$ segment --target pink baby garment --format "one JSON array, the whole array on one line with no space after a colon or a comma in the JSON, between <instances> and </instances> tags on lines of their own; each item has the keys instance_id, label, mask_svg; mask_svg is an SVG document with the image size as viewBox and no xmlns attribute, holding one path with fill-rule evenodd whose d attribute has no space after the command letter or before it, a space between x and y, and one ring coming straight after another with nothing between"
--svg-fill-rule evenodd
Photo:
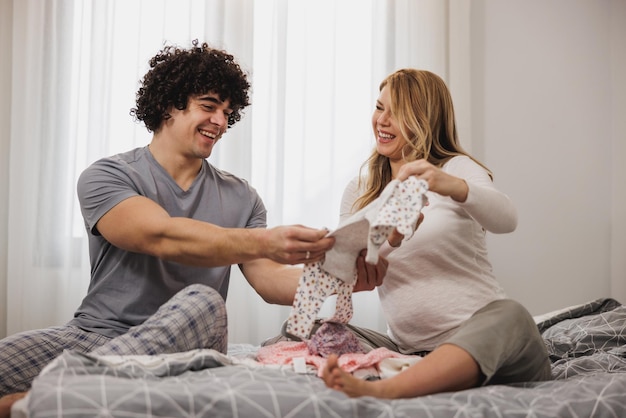
<instances>
[{"instance_id":1,"label":"pink baby garment","mask_svg":"<svg viewBox=\"0 0 626 418\"><path fill-rule=\"evenodd\" d=\"M333 294L337 294L337 298L334 315L325 321L348 323L352 317L352 289L357 278L356 259L363 248L367 248L366 263L377 264L379 249L395 227L407 240L412 236L418 217L427 200L426 194L428 186L426 181L412 177L402 182L395 180L389 183L378 198L343 222L336 230L327 235L335 237L335 245L326 253L324 261L305 264L287 323L286 331L290 334L308 340L318 313L326 299Z\"/></svg>"},{"instance_id":2,"label":"pink baby garment","mask_svg":"<svg viewBox=\"0 0 626 418\"><path fill-rule=\"evenodd\" d=\"M306 341L307 346L311 355L318 355L325 358L332 354L341 355L351 353L365 353L357 337L344 323L327 322L323 323L313 335L310 340Z\"/></svg>"},{"instance_id":3,"label":"pink baby garment","mask_svg":"<svg viewBox=\"0 0 626 418\"><path fill-rule=\"evenodd\" d=\"M306 364L313 365L317 370L317 376L322 377L323 370L327 362L326 358L317 355L313 355L309 350L305 342L285 341L281 341L275 344L264 346L258 350L256 360L260 363L268 365L292 365L295 358L304 358ZM365 353L360 352L354 353L346 353L339 356L338 361L339 366L344 370L351 373L361 369L365 369L373 366L378 368L386 359L402 359L413 362L420 360L421 357L413 355L406 355L381 347Z\"/></svg>"}]
</instances>

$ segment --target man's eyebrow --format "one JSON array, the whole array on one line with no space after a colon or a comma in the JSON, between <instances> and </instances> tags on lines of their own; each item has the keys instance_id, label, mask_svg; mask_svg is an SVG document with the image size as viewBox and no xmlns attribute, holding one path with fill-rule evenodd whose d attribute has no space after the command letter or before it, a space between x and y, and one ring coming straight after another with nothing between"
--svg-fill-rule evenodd
<instances>
[{"instance_id":1,"label":"man's eyebrow","mask_svg":"<svg viewBox=\"0 0 626 418\"><path fill-rule=\"evenodd\" d=\"M202 97L198 97L197 100L202 101L208 101L217 104L221 104L224 102L218 98L214 96L200 96Z\"/></svg>"},{"instance_id":2,"label":"man's eyebrow","mask_svg":"<svg viewBox=\"0 0 626 418\"><path fill-rule=\"evenodd\" d=\"M212 95L209 95L205 96L201 96L196 99L196 100L204 102L209 102L213 103L217 105L221 105L225 102L217 97ZM229 113L233 112L232 108L228 106L227 112Z\"/></svg>"}]
</instances>

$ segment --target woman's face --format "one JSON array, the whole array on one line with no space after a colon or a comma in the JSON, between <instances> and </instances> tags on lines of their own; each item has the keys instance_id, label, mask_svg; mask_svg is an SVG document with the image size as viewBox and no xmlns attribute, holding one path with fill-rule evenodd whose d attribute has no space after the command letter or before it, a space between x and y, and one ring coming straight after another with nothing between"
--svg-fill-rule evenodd
<instances>
[{"instance_id":1,"label":"woman's face","mask_svg":"<svg viewBox=\"0 0 626 418\"><path fill-rule=\"evenodd\" d=\"M407 142L401 133L395 117L391 113L391 99L388 85L381 90L377 100L375 109L372 116L372 125L376 141L376 149L378 153L389 158L391 163L402 160L402 149Z\"/></svg>"}]
</instances>

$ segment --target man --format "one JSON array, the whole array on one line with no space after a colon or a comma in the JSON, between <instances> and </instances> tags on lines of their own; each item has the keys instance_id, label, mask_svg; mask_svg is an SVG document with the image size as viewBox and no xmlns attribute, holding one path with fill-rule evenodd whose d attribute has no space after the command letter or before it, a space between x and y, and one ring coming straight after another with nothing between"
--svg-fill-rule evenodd
<instances>
[{"instance_id":1,"label":"man","mask_svg":"<svg viewBox=\"0 0 626 418\"><path fill-rule=\"evenodd\" d=\"M295 264L320 260L333 244L324 231L297 225L266 229L266 210L260 197L246 181L214 167L206 160L226 130L241 118L241 112L249 103L247 77L231 55L195 41L190 49L167 46L150 60L150 67L137 94L137 107L130 112L154 134L149 145L97 161L85 170L79 178L77 190L89 240L91 279L87 294L72 320L64 326L25 332L0 340L0 396L26 391L42 368L66 349L99 354L155 354L207 348L227 352L226 298L231 264L238 264L247 280L266 302L287 305L292 304L301 271ZM386 270L385 259L376 266L366 265L362 257L357 260L359 276L355 290L372 289L380 283ZM8 406L21 395L0 399L0 408Z\"/></svg>"}]
</instances>

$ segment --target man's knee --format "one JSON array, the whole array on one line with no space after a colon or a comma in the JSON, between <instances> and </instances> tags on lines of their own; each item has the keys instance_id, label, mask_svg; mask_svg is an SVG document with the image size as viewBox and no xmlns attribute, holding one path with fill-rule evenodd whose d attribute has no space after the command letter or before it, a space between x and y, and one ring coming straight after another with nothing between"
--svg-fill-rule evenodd
<instances>
[{"instance_id":1,"label":"man's knee","mask_svg":"<svg viewBox=\"0 0 626 418\"><path fill-rule=\"evenodd\" d=\"M223 322L223 325L226 326L227 318L227 314L225 302L219 292L208 286L200 284L193 284L188 286L179 293L183 298L185 305L190 306L197 314L206 315L210 318L210 321L217 325Z\"/></svg>"}]
</instances>

